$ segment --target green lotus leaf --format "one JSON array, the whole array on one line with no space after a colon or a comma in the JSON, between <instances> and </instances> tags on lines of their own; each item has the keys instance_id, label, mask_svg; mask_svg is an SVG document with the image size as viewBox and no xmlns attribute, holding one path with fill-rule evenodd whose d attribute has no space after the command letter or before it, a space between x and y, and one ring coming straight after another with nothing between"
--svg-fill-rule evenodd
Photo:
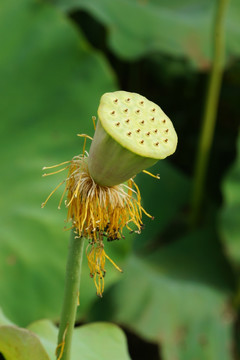
<instances>
[{"instance_id":1,"label":"green lotus leaf","mask_svg":"<svg viewBox=\"0 0 240 360\"><path fill-rule=\"evenodd\" d=\"M131 60L158 52L179 58L185 58L190 60L191 64L203 70L209 69L212 57L212 34L213 24L217 3L209 0L160 0L151 0L147 1L127 0L51 0L51 2L57 5L65 11L84 10L88 12L108 29L108 39L109 47L121 58ZM239 56L240 52L240 41L239 43L240 30L238 25L240 21L240 4L238 0L230 0L226 23L226 38L227 44L226 51L229 59L233 56Z\"/></svg>"}]
</instances>

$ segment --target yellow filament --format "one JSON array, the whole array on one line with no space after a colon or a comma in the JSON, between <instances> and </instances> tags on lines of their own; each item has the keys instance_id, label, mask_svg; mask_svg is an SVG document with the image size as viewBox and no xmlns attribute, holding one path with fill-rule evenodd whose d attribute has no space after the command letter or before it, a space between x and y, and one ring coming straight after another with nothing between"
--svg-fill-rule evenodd
<instances>
[{"instance_id":1,"label":"yellow filament","mask_svg":"<svg viewBox=\"0 0 240 360\"><path fill-rule=\"evenodd\" d=\"M58 209L62 208L61 207L62 202L65 194L67 190L67 188L66 186L63 192L58 205Z\"/></svg>"},{"instance_id":2,"label":"yellow filament","mask_svg":"<svg viewBox=\"0 0 240 360\"><path fill-rule=\"evenodd\" d=\"M92 116L93 126L94 126L94 130L96 130L96 125L95 120L96 122L96 117L94 116Z\"/></svg>"},{"instance_id":3,"label":"yellow filament","mask_svg":"<svg viewBox=\"0 0 240 360\"><path fill-rule=\"evenodd\" d=\"M66 167L51 173L46 174L46 173L41 176L45 177L51 175L53 175L61 172L67 169L68 168L70 167L68 166Z\"/></svg>"},{"instance_id":4,"label":"yellow filament","mask_svg":"<svg viewBox=\"0 0 240 360\"><path fill-rule=\"evenodd\" d=\"M61 348L60 353L57 359L57 360L61 360L61 357L62 359L65 343L65 339L68 327L68 324L66 328L64 331L63 335L62 342L58 344L55 351L55 355L57 356L58 347L59 348Z\"/></svg>"},{"instance_id":5,"label":"yellow filament","mask_svg":"<svg viewBox=\"0 0 240 360\"><path fill-rule=\"evenodd\" d=\"M45 202L42 203L41 207L43 208L46 204L50 198L56 191L65 181L66 180L63 181L59 184L58 185L49 195L45 201Z\"/></svg>"},{"instance_id":6,"label":"yellow filament","mask_svg":"<svg viewBox=\"0 0 240 360\"><path fill-rule=\"evenodd\" d=\"M144 170L142 172L149 175L150 176L155 178L160 179L160 176L158 174L156 175L153 174L148 171Z\"/></svg>"},{"instance_id":7,"label":"yellow filament","mask_svg":"<svg viewBox=\"0 0 240 360\"><path fill-rule=\"evenodd\" d=\"M104 252L105 254L105 256L113 265L119 272L123 272L121 268L119 268L113 260Z\"/></svg>"},{"instance_id":8,"label":"yellow filament","mask_svg":"<svg viewBox=\"0 0 240 360\"><path fill-rule=\"evenodd\" d=\"M70 161L66 161L59 164L47 167L43 167L42 170L50 169L58 167L66 164L71 162L71 159Z\"/></svg>"},{"instance_id":9,"label":"yellow filament","mask_svg":"<svg viewBox=\"0 0 240 360\"><path fill-rule=\"evenodd\" d=\"M67 207L69 207L69 206L72 202L75 196L76 195L77 195L79 188L81 184L80 182L81 178L80 178L77 186L72 196L70 201L68 202Z\"/></svg>"},{"instance_id":10,"label":"yellow filament","mask_svg":"<svg viewBox=\"0 0 240 360\"><path fill-rule=\"evenodd\" d=\"M84 134L77 134L77 136L82 137L89 138L87 139L93 140L93 138L88 135Z\"/></svg>"},{"instance_id":11,"label":"yellow filament","mask_svg":"<svg viewBox=\"0 0 240 360\"><path fill-rule=\"evenodd\" d=\"M84 140L83 151L83 155L85 152L85 150L87 138L85 136Z\"/></svg>"},{"instance_id":12,"label":"yellow filament","mask_svg":"<svg viewBox=\"0 0 240 360\"><path fill-rule=\"evenodd\" d=\"M141 206L141 210L143 211L145 215L152 219L153 219L152 215L151 215L148 213L147 213L145 209Z\"/></svg>"},{"instance_id":13,"label":"yellow filament","mask_svg":"<svg viewBox=\"0 0 240 360\"><path fill-rule=\"evenodd\" d=\"M122 272L122 271L115 263L106 253L103 248L103 244L101 242L97 245L93 243L91 249L89 253L87 252L90 245L90 243L87 247L86 251L90 273L93 278L95 286L97 290L97 295L101 297L103 293L104 289L104 277L106 272L105 267L105 258L107 258L118 271Z\"/></svg>"}]
</instances>

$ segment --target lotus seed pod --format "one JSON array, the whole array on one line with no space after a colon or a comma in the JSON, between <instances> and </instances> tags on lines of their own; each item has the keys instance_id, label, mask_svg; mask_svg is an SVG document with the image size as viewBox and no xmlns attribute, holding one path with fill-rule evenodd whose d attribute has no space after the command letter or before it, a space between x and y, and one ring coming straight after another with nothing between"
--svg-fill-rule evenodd
<instances>
[{"instance_id":1,"label":"lotus seed pod","mask_svg":"<svg viewBox=\"0 0 240 360\"><path fill-rule=\"evenodd\" d=\"M158 160L163 159L175 152L177 144L177 135L171 121L162 110L160 107L139 94L122 91L117 91L110 93L106 93L102 96L98 110L98 123L89 153L88 164L89 173L96 183L103 186L111 186L119 184L127 180L141 171L155 164Z\"/></svg>"}]
</instances>

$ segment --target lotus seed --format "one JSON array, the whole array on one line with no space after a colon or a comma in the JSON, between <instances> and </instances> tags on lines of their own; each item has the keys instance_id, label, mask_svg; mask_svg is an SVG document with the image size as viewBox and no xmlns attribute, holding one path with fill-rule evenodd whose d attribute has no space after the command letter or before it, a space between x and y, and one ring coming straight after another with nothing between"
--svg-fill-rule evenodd
<instances>
[{"instance_id":1,"label":"lotus seed","mask_svg":"<svg viewBox=\"0 0 240 360\"><path fill-rule=\"evenodd\" d=\"M112 111L111 114L114 115L115 113L115 111Z\"/></svg>"},{"instance_id":2,"label":"lotus seed","mask_svg":"<svg viewBox=\"0 0 240 360\"><path fill-rule=\"evenodd\" d=\"M143 144L144 142L144 140L141 140L140 143Z\"/></svg>"},{"instance_id":3,"label":"lotus seed","mask_svg":"<svg viewBox=\"0 0 240 360\"><path fill-rule=\"evenodd\" d=\"M143 121L142 119L141 124L144 124L144 120Z\"/></svg>"},{"instance_id":4,"label":"lotus seed","mask_svg":"<svg viewBox=\"0 0 240 360\"><path fill-rule=\"evenodd\" d=\"M147 132L146 135L149 136L150 134L150 132Z\"/></svg>"},{"instance_id":5,"label":"lotus seed","mask_svg":"<svg viewBox=\"0 0 240 360\"><path fill-rule=\"evenodd\" d=\"M142 130L139 129L137 129L136 132L138 133Z\"/></svg>"},{"instance_id":6,"label":"lotus seed","mask_svg":"<svg viewBox=\"0 0 240 360\"><path fill-rule=\"evenodd\" d=\"M119 126L120 124L120 122L118 122L117 121L116 126Z\"/></svg>"},{"instance_id":7,"label":"lotus seed","mask_svg":"<svg viewBox=\"0 0 240 360\"><path fill-rule=\"evenodd\" d=\"M128 111L128 109L125 109L124 112L127 113Z\"/></svg>"},{"instance_id":8,"label":"lotus seed","mask_svg":"<svg viewBox=\"0 0 240 360\"><path fill-rule=\"evenodd\" d=\"M168 141L168 139L163 140L167 143Z\"/></svg>"},{"instance_id":9,"label":"lotus seed","mask_svg":"<svg viewBox=\"0 0 240 360\"><path fill-rule=\"evenodd\" d=\"M129 123L130 120L128 119L124 122Z\"/></svg>"}]
</instances>

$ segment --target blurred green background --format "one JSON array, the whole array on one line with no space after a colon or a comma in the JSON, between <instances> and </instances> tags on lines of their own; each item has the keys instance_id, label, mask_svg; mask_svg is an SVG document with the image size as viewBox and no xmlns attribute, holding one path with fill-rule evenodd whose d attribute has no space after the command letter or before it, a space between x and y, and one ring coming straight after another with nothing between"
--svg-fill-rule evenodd
<instances>
[{"instance_id":1,"label":"blurred green background","mask_svg":"<svg viewBox=\"0 0 240 360\"><path fill-rule=\"evenodd\" d=\"M96 114L100 97L105 92L121 89L140 93L161 106L173 122L179 137L177 152L168 160L161 161L150 170L161 175L160 181L142 174L135 179L141 190L144 206L155 218L153 222L145 218L145 228L141 235L126 233L126 239L106 245L108 254L125 270L121 275L109 264L107 269L106 288L103 299L97 298L85 258L81 283L81 304L78 316L79 324L95 321L110 321L121 326L127 336L129 353L132 359L172 360L226 360L239 359L240 253L240 138L239 134L240 70L240 0L230 0L226 22L226 51L225 68L217 120L199 226L192 231L187 223L191 212L193 173L204 105L207 81L212 62L213 19L218 1L200 0L24 0L3 0L0 5L0 123L1 131L0 228L0 306L7 317L20 326L47 317L57 323L60 316L69 233L64 232L66 209L56 210L61 192L57 192L45 208L41 209L41 204L62 178L62 174L42 179L42 167L68 160L81 152L83 142L75 134L86 133L92 136L94 132L91 117Z\"/></svg>"}]
</instances>

